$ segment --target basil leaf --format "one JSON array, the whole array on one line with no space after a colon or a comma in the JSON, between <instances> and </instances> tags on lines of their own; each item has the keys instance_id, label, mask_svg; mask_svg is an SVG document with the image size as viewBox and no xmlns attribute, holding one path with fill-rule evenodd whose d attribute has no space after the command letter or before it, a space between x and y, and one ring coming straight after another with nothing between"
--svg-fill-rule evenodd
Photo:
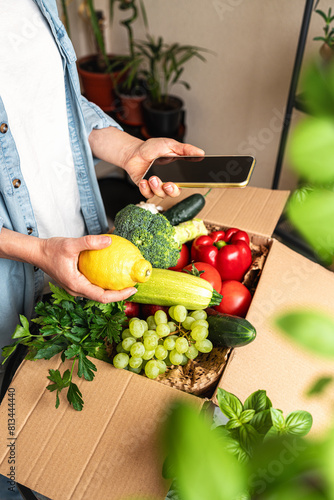
<instances>
[{"instance_id":1,"label":"basil leaf","mask_svg":"<svg viewBox=\"0 0 334 500\"><path fill-rule=\"evenodd\" d=\"M250 423L260 434L265 434L269 429L272 425L272 421L270 409L267 409L255 414Z\"/></svg>"},{"instance_id":2,"label":"basil leaf","mask_svg":"<svg viewBox=\"0 0 334 500\"><path fill-rule=\"evenodd\" d=\"M252 456L254 446L258 443L259 439L259 435L255 429L249 424L244 424L246 425L241 426L239 430L240 443L243 448L248 454L250 456Z\"/></svg>"},{"instance_id":3,"label":"basil leaf","mask_svg":"<svg viewBox=\"0 0 334 500\"><path fill-rule=\"evenodd\" d=\"M242 424L240 420L236 418L232 417L232 419L231 417L227 423L226 423L225 427L227 430L231 430L240 427Z\"/></svg>"},{"instance_id":4,"label":"basil leaf","mask_svg":"<svg viewBox=\"0 0 334 500\"><path fill-rule=\"evenodd\" d=\"M280 434L280 430L273 426L272 426L265 435L264 437L264 441L265 441L272 438L277 438Z\"/></svg>"},{"instance_id":5,"label":"basil leaf","mask_svg":"<svg viewBox=\"0 0 334 500\"><path fill-rule=\"evenodd\" d=\"M278 409L270 408L270 412L272 420L273 427L279 431L283 430L285 427L285 420L282 411Z\"/></svg>"},{"instance_id":6,"label":"basil leaf","mask_svg":"<svg viewBox=\"0 0 334 500\"><path fill-rule=\"evenodd\" d=\"M249 409L251 410L244 410L241 414L239 418L240 422L244 424L250 422L254 416L255 414L255 410L253 409L254 410Z\"/></svg>"},{"instance_id":7,"label":"basil leaf","mask_svg":"<svg viewBox=\"0 0 334 500\"><path fill-rule=\"evenodd\" d=\"M305 411L296 411L291 413L286 417L285 426L288 433L296 435L303 436L307 434L310 430L312 426L313 421L312 416L309 412Z\"/></svg>"},{"instance_id":8,"label":"basil leaf","mask_svg":"<svg viewBox=\"0 0 334 500\"><path fill-rule=\"evenodd\" d=\"M302 310L292 312L278 318L276 322L280 329L290 338L309 350L325 357L334 357L334 322L333 318L321 312Z\"/></svg>"},{"instance_id":9,"label":"basil leaf","mask_svg":"<svg viewBox=\"0 0 334 500\"><path fill-rule=\"evenodd\" d=\"M264 390L258 390L250 395L245 401L244 404L244 410L253 409L257 412L259 412L266 409L267 404L267 400L266 391Z\"/></svg>"},{"instance_id":10,"label":"basil leaf","mask_svg":"<svg viewBox=\"0 0 334 500\"><path fill-rule=\"evenodd\" d=\"M238 418L241 414L243 410L243 406L240 400L234 395L228 392L223 389L219 388L217 394L217 398L219 406L222 412L229 418Z\"/></svg>"}]
</instances>

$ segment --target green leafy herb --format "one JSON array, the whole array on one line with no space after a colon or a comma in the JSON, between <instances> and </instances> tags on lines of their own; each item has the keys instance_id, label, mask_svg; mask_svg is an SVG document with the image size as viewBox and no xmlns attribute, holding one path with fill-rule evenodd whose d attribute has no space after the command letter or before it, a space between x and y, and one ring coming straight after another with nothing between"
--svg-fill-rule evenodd
<instances>
[{"instance_id":1,"label":"green leafy herb","mask_svg":"<svg viewBox=\"0 0 334 500\"><path fill-rule=\"evenodd\" d=\"M226 424L216 427L225 438L229 451L233 452L240 462L247 462L254 454L254 452L260 444L270 439L279 437L285 435L294 435L303 436L307 434L311 428L312 424L312 417L307 411L298 411L290 413L285 420L282 410L274 409L270 400L264 390L259 390L253 393L245 400L244 406L236 396L224 390L219 388L217 395L218 404L223 414L230 419Z\"/></svg>"},{"instance_id":2,"label":"green leafy herb","mask_svg":"<svg viewBox=\"0 0 334 500\"><path fill-rule=\"evenodd\" d=\"M43 359L50 359L59 353L63 362L69 359L73 360L71 370L66 370L62 376L59 370L50 369L48 378L52 383L46 387L51 392L56 391L56 408L60 405L59 394L62 390L67 388L67 399L74 409L80 411L83 407L82 395L77 385L72 382L72 378L75 365L77 365L77 375L92 382L96 371L96 366L88 357L109 361L106 351L105 338L111 343L118 342L126 319L124 302L111 303L105 304L81 298L75 298L62 289L50 283L53 299L49 302L40 302L35 306L36 318L31 320L39 326L39 333L34 335L30 332L28 319L24 316L20 316L21 324L17 326L12 337L17 340L14 344L3 348L4 363L15 350L18 345L22 344L28 347L26 358L30 360Z\"/></svg>"}]
</instances>

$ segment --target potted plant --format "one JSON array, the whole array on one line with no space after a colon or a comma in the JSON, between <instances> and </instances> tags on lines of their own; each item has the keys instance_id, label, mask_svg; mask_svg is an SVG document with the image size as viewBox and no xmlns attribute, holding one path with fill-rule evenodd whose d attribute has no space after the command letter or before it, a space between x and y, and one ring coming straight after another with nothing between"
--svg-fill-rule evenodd
<instances>
[{"instance_id":1,"label":"potted plant","mask_svg":"<svg viewBox=\"0 0 334 500\"><path fill-rule=\"evenodd\" d=\"M329 8L327 15L323 10L317 9L316 13L320 15L324 20L325 24L323 28L324 36L320 36L314 37L314 40L323 42L320 48L320 55L325 61L329 61L333 59L334 51L334 28L330 26L334 20L334 15L332 15L332 8Z\"/></svg>"},{"instance_id":2,"label":"potted plant","mask_svg":"<svg viewBox=\"0 0 334 500\"><path fill-rule=\"evenodd\" d=\"M137 51L135 46L133 29L132 25L138 17L139 11L135 0L113 0L113 2L120 1L120 10L129 11L130 17L123 19L120 23L126 28L128 36L128 43L129 55L121 59L124 64L123 68L118 74L116 80L116 93L120 102L120 110L118 114L119 119L129 125L135 126L139 126L143 124L142 102L147 95L145 83L140 77L140 68L144 57ZM140 0L140 8L146 29L148 25L144 3Z\"/></svg>"},{"instance_id":3,"label":"potted plant","mask_svg":"<svg viewBox=\"0 0 334 500\"><path fill-rule=\"evenodd\" d=\"M105 19L103 13L95 10L94 4L94 0L84 0L79 8L79 13L87 20L92 31L95 43L96 53L82 58L78 60L78 70L82 83L84 93L88 99L99 105L104 111L109 112L115 110L116 97L114 91L117 83L119 84L126 77L127 71L125 68L131 67L131 56L122 56L111 54L107 54L106 50L104 34L104 27ZM114 7L116 3L121 10L133 9L133 13L129 19L122 22L127 28L133 40L131 24L138 18L138 10L136 6L136 0L110 0L110 17L112 20ZM142 12L146 12L141 0Z\"/></svg>"},{"instance_id":4,"label":"potted plant","mask_svg":"<svg viewBox=\"0 0 334 500\"><path fill-rule=\"evenodd\" d=\"M172 87L177 83L182 84L185 88L190 89L190 84L180 78L183 73L186 62L195 57L203 61L207 61L201 52L210 52L205 49L190 45L181 45L178 43L170 44L166 44L161 36L156 39L147 34L147 40L134 43L138 52L142 57L146 66L140 72L145 78L148 90L148 96L143 102L144 119L147 131L150 136L178 137L180 126L182 122L182 117L184 112L183 107L184 103L180 98L171 94Z\"/></svg>"}]
</instances>

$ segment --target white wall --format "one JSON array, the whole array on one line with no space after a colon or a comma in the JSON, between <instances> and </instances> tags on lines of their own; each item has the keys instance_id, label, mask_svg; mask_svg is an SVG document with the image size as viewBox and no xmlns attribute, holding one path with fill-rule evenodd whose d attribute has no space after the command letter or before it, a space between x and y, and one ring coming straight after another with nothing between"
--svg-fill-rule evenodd
<instances>
[{"instance_id":1,"label":"white wall","mask_svg":"<svg viewBox=\"0 0 334 500\"><path fill-rule=\"evenodd\" d=\"M257 164L251 182L252 186L271 187L282 123L305 0L144 0L148 16L150 31L153 35L162 35L166 42L177 42L197 45L214 51L216 55L208 55L206 64L194 59L188 63L183 77L192 85L190 91L176 85L172 91L184 99L187 111L186 122L187 126L186 141L203 147L207 154L232 154L245 153L256 154ZM93 50L87 39L87 31L83 22L76 17L79 0L74 0L69 5L72 23L72 40L79 56L88 54ZM107 47L110 52L125 53L127 49L126 30L118 24L121 13L116 9L113 26L107 28ZM321 34L323 24L320 16L314 13L312 19L304 61L319 50L319 43L312 40L313 36ZM281 178L280 188L292 188L296 180L285 165ZM140 20L135 24L136 38L144 38L144 23ZM96 8L102 8L107 13L108 0L95 0ZM321 0L319 6L325 11L331 4L330 0ZM293 123L298 119L298 112L293 115Z\"/></svg>"}]
</instances>

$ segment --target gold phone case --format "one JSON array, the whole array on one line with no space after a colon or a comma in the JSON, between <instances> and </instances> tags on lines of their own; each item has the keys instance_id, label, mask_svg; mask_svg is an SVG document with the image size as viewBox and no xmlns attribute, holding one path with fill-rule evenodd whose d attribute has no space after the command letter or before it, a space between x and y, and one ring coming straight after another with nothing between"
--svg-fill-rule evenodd
<instances>
[{"instance_id":1,"label":"gold phone case","mask_svg":"<svg viewBox=\"0 0 334 500\"><path fill-rule=\"evenodd\" d=\"M252 158L252 162L250 167L246 178L241 182L181 182L173 181L173 178L163 182L172 182L181 188L213 188L246 187L248 184L255 166L256 161L254 157L250 155L206 155L203 157L212 157L227 156L233 158L238 158L243 156L247 156L248 158ZM158 159L163 157L156 157L151 163L149 167L145 173L143 179L149 171L153 163ZM176 158L188 158L188 156L176 156ZM195 155L190 157L196 158ZM199 158L203 158L200 155Z\"/></svg>"}]
</instances>

